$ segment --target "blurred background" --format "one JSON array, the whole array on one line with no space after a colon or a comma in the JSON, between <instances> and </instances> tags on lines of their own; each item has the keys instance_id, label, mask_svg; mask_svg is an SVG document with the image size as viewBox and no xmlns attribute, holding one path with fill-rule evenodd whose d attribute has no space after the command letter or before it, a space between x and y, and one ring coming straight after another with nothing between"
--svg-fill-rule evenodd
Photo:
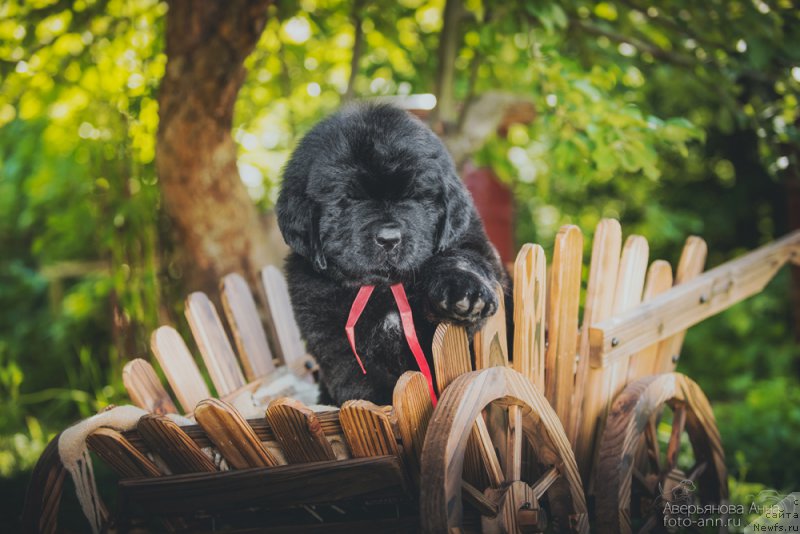
<instances>
[{"instance_id":1,"label":"blurred background","mask_svg":"<svg viewBox=\"0 0 800 534\"><path fill-rule=\"evenodd\" d=\"M0 3L0 518L11 520L19 513L29 472L47 441L63 427L112 403L127 403L120 375L126 360L148 354L149 331L166 322L184 329L182 298L191 290L209 288L227 271L252 274L266 263L280 264L285 249L272 217L282 167L296 142L315 122L349 100L386 98L422 116L446 140L506 260L523 242L539 242L549 252L560 224L575 223L590 237L600 217L620 218L625 234L641 233L651 242L651 257L677 262L685 236L695 233L707 239L711 267L800 226L800 140L797 123L800 88L800 10L792 0L539 1L465 0L338 0L191 2L187 0L7 0ZM800 490L800 274L785 268L763 293L690 330L680 364L712 400L728 457L734 502L763 489Z\"/></svg>"}]
</instances>

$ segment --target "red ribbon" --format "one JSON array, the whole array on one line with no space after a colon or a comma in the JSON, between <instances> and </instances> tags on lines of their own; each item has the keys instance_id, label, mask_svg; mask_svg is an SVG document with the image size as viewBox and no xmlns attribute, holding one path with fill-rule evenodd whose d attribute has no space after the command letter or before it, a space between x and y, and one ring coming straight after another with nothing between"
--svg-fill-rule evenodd
<instances>
[{"instance_id":1,"label":"red ribbon","mask_svg":"<svg viewBox=\"0 0 800 534\"><path fill-rule=\"evenodd\" d=\"M412 311L402 284L398 283L390 287L400 314L402 326L407 343L410 348L420 370L426 379L433 405L437 405L437 397L433 385L431 372L426 358L417 337L413 321ZM361 287L352 304L345 328L346 333L353 353L363 373L366 374L366 370L361 359L356 350L354 328L368 301L374 289L370 284Z\"/></svg>"},{"instance_id":2,"label":"red ribbon","mask_svg":"<svg viewBox=\"0 0 800 534\"><path fill-rule=\"evenodd\" d=\"M366 285L361 287L356 297L353 302L346 324L345 329L351 348L360 367L363 373L366 374L366 370L361 359L356 350L354 329L355 325L363 311L375 287L370 285Z\"/></svg>"}]
</instances>

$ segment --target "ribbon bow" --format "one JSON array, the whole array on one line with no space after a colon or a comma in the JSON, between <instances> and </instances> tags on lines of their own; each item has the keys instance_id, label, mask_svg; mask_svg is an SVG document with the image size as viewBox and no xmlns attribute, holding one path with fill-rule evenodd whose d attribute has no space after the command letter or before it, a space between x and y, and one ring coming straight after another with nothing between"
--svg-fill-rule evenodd
<instances>
[{"instance_id":1,"label":"ribbon bow","mask_svg":"<svg viewBox=\"0 0 800 534\"><path fill-rule=\"evenodd\" d=\"M400 314L402 326L407 343L410 348L420 370L424 375L428 385L432 403L436 407L437 397L433 385L431 372L427 360L419 343L414 326L412 312L402 283L397 283L390 287ZM353 353L363 373L366 374L366 370L361 359L356 350L354 327L366 306L375 287L371 285L366 285L361 287L352 304L345 328L346 333Z\"/></svg>"}]
</instances>

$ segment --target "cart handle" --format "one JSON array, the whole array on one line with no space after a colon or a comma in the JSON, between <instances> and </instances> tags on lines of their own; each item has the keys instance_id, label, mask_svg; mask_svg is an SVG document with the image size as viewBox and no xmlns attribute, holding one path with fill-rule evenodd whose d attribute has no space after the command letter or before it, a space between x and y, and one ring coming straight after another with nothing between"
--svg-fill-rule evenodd
<instances>
[{"instance_id":1,"label":"cart handle","mask_svg":"<svg viewBox=\"0 0 800 534\"><path fill-rule=\"evenodd\" d=\"M595 368L606 367L643 349L684 330L756 293L760 292L786 263L800 264L800 229L784 237L706 272L691 280L676 286L649 301L616 316L602 321L591 327L589 332L591 364Z\"/></svg>"}]
</instances>

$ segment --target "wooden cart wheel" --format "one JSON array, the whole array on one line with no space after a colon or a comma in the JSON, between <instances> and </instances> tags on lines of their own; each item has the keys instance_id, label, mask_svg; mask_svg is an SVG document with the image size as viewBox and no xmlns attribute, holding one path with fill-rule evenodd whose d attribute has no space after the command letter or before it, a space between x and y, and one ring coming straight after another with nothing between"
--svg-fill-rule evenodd
<instances>
[{"instance_id":1,"label":"wooden cart wheel","mask_svg":"<svg viewBox=\"0 0 800 534\"><path fill-rule=\"evenodd\" d=\"M485 532L537 532L545 530L562 531L589 532L585 499L573 452L557 416L543 395L522 375L508 367L493 367L462 375L453 381L444 392L429 424L422 454L420 509L423 532L438 533L471 530L465 523L462 498L468 499L472 507L481 513L480 528ZM494 445L483 449L485 465L501 465L502 472L496 474L494 484L483 491L464 481L462 476L466 449L474 426L479 428L485 440ZM494 411L503 410L508 424L503 442L499 444L495 427L494 440L487 435L485 418L490 407ZM522 462L526 448L532 449L537 461ZM490 417L497 420L495 412Z\"/></svg>"},{"instance_id":2,"label":"wooden cart wheel","mask_svg":"<svg viewBox=\"0 0 800 534\"><path fill-rule=\"evenodd\" d=\"M709 402L696 383L684 375L677 373L667 373L645 377L629 384L615 400L601 439L595 483L597 527L599 532L617 533L665 531L664 509L667 504L724 503L728 496L727 475L720 437ZM668 421L671 426L665 448L659 439L659 424L662 429Z\"/></svg>"}]
</instances>

